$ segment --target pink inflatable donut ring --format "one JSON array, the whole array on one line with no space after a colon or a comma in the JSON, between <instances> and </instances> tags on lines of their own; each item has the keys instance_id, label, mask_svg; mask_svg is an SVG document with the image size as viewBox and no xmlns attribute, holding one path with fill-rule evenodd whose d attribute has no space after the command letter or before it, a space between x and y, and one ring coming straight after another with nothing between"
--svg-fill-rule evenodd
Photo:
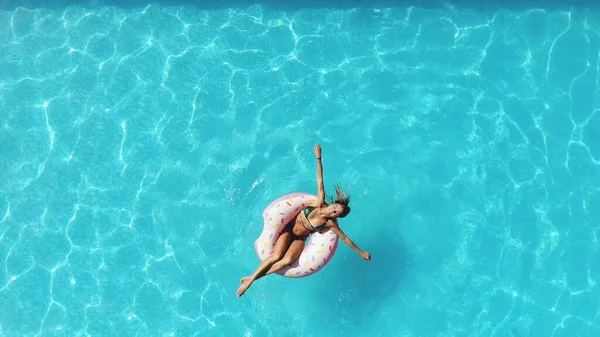
<instances>
[{"instance_id":1,"label":"pink inflatable donut ring","mask_svg":"<svg viewBox=\"0 0 600 337\"><path fill-rule=\"evenodd\" d=\"M263 212L263 218L264 224L262 232L255 242L254 246L259 259L262 261L273 253L275 243L282 229L299 213L301 209L316 202L316 196L304 193L292 193L283 196L275 200L266 207ZM331 259L334 255L338 245L338 236L330 230L322 233L314 232L310 235L307 243L298 259L290 265L277 272L281 276L293 278L299 278L309 276L321 270Z\"/></svg>"}]
</instances>

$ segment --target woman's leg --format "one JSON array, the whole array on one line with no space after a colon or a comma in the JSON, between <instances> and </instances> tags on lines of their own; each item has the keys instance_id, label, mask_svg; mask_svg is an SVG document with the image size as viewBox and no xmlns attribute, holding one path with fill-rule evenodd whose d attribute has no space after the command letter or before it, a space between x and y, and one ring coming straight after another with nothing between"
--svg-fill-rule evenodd
<instances>
[{"instance_id":1,"label":"woman's leg","mask_svg":"<svg viewBox=\"0 0 600 337\"><path fill-rule=\"evenodd\" d=\"M305 240L299 239L301 240L294 240L291 244L284 256L284 257L271 266L271 268L266 272L264 276L274 273L290 265L299 258L304 248L305 244Z\"/></svg>"},{"instance_id":2,"label":"woman's leg","mask_svg":"<svg viewBox=\"0 0 600 337\"><path fill-rule=\"evenodd\" d=\"M291 239L291 232L284 229L279 236L274 247L274 252L268 257L263 260L260 264L257 269L252 275L242 278L241 283L243 284L238 288L237 293L238 297L241 297L251 285L255 281L259 275L263 273L270 267L275 263L283 258L285 253L289 246Z\"/></svg>"}]
</instances>

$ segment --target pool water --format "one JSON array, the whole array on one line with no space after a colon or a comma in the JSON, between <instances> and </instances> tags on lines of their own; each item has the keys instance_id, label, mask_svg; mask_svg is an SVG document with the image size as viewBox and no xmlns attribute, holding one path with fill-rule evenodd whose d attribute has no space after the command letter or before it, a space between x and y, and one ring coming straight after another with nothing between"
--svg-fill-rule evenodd
<instances>
[{"instance_id":1,"label":"pool water","mask_svg":"<svg viewBox=\"0 0 600 337\"><path fill-rule=\"evenodd\" d=\"M600 335L599 245L600 189L600 117L597 98L600 59L599 16L592 10L573 8L406 4L371 6L275 6L271 3L204 6L182 3L120 6L99 1L53 5L4 2L0 15L0 336L402 336L579 337ZM369 263L341 242L330 264L313 276L297 280L274 275L258 280L241 299L235 295L241 278L252 273L259 263L253 245L262 228L262 211L271 201L291 192L317 193L314 143L322 145L326 193L340 182L351 195L351 213L339 222L341 229L373 258Z\"/></svg>"}]
</instances>

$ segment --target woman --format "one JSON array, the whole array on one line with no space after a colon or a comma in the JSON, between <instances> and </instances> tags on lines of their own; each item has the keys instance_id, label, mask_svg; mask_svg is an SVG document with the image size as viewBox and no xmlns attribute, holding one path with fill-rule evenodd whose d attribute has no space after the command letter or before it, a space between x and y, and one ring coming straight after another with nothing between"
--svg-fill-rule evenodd
<instances>
[{"instance_id":1,"label":"woman","mask_svg":"<svg viewBox=\"0 0 600 337\"><path fill-rule=\"evenodd\" d=\"M342 190L339 185L335 185L336 197L331 204L325 203L325 196L321 158L321 147L316 143L314 150L317 160L317 174L318 192L316 204L302 209L296 217L283 228L275 244L273 254L262 261L254 273L241 279L241 285L237 291L238 298L242 296L252 284L256 280L262 277L276 272L292 264L301 254L305 245L305 241L312 232L324 232L330 229L346 244L357 252L364 259L369 261L371 257L369 253L361 250L343 232L338 226L337 218L343 218L350 212L349 197Z\"/></svg>"}]
</instances>

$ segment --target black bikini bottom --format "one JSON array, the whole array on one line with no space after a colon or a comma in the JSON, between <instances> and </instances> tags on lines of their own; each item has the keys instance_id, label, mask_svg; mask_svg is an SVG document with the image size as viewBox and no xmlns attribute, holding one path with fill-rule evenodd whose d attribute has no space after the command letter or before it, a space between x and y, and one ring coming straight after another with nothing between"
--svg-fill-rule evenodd
<instances>
[{"instance_id":1,"label":"black bikini bottom","mask_svg":"<svg viewBox=\"0 0 600 337\"><path fill-rule=\"evenodd\" d=\"M281 233L286 232L290 232L291 236L291 241L297 240L301 240L305 241L308 237L309 236L299 236L295 234L294 235L293 228L295 221L295 219L292 219L284 228Z\"/></svg>"}]
</instances>

